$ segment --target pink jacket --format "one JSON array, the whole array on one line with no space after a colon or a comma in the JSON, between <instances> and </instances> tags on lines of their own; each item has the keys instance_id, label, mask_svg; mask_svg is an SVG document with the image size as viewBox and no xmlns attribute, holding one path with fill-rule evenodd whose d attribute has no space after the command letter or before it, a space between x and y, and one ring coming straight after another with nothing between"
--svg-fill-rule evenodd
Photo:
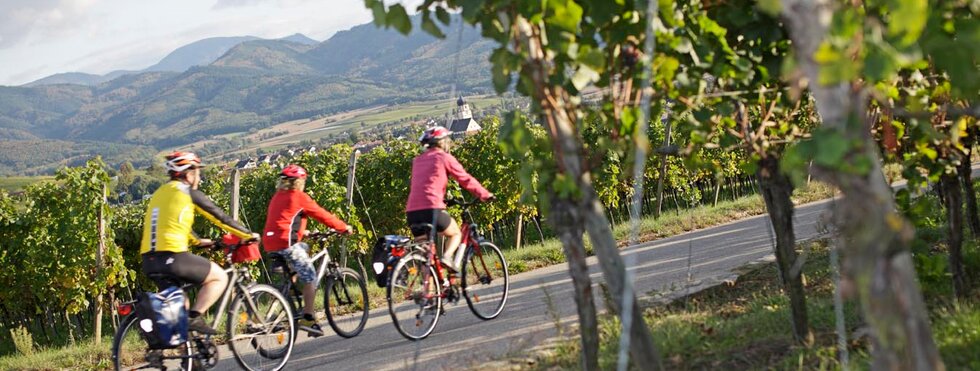
<instances>
[{"instance_id":1,"label":"pink jacket","mask_svg":"<svg viewBox=\"0 0 980 371\"><path fill-rule=\"evenodd\" d=\"M411 180L411 188L406 207L406 212L429 209L446 209L444 201L448 179L446 175L451 175L462 187L476 196L481 200L485 200L492 195L475 178L468 174L455 157L441 149L435 148L426 151L416 157L413 161Z\"/></svg>"}]
</instances>

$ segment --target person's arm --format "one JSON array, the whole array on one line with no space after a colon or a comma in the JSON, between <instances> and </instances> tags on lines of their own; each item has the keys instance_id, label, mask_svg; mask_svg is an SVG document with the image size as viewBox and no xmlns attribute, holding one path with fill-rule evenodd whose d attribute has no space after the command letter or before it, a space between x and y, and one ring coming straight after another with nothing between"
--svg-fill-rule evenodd
<instances>
[{"instance_id":1,"label":"person's arm","mask_svg":"<svg viewBox=\"0 0 980 371\"><path fill-rule=\"evenodd\" d=\"M193 203L195 207L195 211L202 215L221 229L233 234L245 240L253 238L252 232L226 214L219 208L200 190L192 189L190 193Z\"/></svg>"},{"instance_id":2,"label":"person's arm","mask_svg":"<svg viewBox=\"0 0 980 371\"><path fill-rule=\"evenodd\" d=\"M469 174L458 161L455 157L447 153L445 155L445 164L447 173L455 179L459 183L461 187L465 189L477 197L482 201L485 201L492 197L491 193L481 185L479 181Z\"/></svg>"},{"instance_id":3,"label":"person's arm","mask_svg":"<svg viewBox=\"0 0 980 371\"><path fill-rule=\"evenodd\" d=\"M307 194L303 193L301 197L303 198L303 210L307 215L330 228L342 233L346 232L348 229L348 225L336 216L323 208L319 205Z\"/></svg>"}]
</instances>

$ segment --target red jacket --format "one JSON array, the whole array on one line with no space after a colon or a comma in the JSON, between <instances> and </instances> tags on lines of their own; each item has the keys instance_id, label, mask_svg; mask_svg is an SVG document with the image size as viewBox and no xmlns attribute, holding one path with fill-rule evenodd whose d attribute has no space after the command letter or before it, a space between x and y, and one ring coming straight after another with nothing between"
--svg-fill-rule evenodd
<instances>
[{"instance_id":1,"label":"red jacket","mask_svg":"<svg viewBox=\"0 0 980 371\"><path fill-rule=\"evenodd\" d=\"M264 248L267 252L283 250L302 240L307 225L307 214L328 227L340 231L347 230L347 224L321 207L307 194L298 190L280 190L275 193L269 204L267 215L267 219L262 238Z\"/></svg>"},{"instance_id":2,"label":"red jacket","mask_svg":"<svg viewBox=\"0 0 980 371\"><path fill-rule=\"evenodd\" d=\"M465 189L473 194L481 200L486 200L491 194L475 178L468 174L455 157L439 148L430 149L419 155L413 160L410 192L406 207L406 212L429 209L446 209L444 202L448 180L447 175L452 177Z\"/></svg>"}]
</instances>

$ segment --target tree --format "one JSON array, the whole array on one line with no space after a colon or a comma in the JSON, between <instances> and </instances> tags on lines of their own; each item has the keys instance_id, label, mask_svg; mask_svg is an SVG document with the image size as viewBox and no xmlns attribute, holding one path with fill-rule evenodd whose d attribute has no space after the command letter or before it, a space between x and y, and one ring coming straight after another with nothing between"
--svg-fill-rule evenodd
<instances>
[{"instance_id":1,"label":"tree","mask_svg":"<svg viewBox=\"0 0 980 371\"><path fill-rule=\"evenodd\" d=\"M813 139L795 145L785 161L798 168L812 159L814 176L838 187L844 195L838 206L838 224L844 255L843 272L852 282L866 319L872 328L873 368L893 370L906 369L927 370L942 369L943 365L932 337L925 306L916 280L909 249L912 231L906 220L896 212L891 190L882 173L877 151L867 125L868 97L876 83L889 81L903 67L920 66L924 55L937 63L937 68L958 81L952 91L975 99L980 81L977 77L978 48L975 13L965 2L899 1L875 1L864 4L826 0L786 0L764 3L770 11L781 15L790 33L800 75L808 80L823 127L813 133ZM967 31L958 37L957 31Z\"/></svg>"}]
</instances>

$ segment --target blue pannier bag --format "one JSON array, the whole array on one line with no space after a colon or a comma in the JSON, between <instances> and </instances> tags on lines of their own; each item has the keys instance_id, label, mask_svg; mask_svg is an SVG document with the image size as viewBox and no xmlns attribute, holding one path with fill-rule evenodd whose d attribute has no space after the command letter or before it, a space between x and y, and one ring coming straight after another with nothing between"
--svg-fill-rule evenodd
<instances>
[{"instance_id":1,"label":"blue pannier bag","mask_svg":"<svg viewBox=\"0 0 980 371\"><path fill-rule=\"evenodd\" d=\"M150 349L164 349L176 347L187 341L188 331L188 319L185 305L186 297L180 287L172 286L157 293L145 292L139 298L136 307L136 313L139 319L138 324Z\"/></svg>"}]
</instances>

